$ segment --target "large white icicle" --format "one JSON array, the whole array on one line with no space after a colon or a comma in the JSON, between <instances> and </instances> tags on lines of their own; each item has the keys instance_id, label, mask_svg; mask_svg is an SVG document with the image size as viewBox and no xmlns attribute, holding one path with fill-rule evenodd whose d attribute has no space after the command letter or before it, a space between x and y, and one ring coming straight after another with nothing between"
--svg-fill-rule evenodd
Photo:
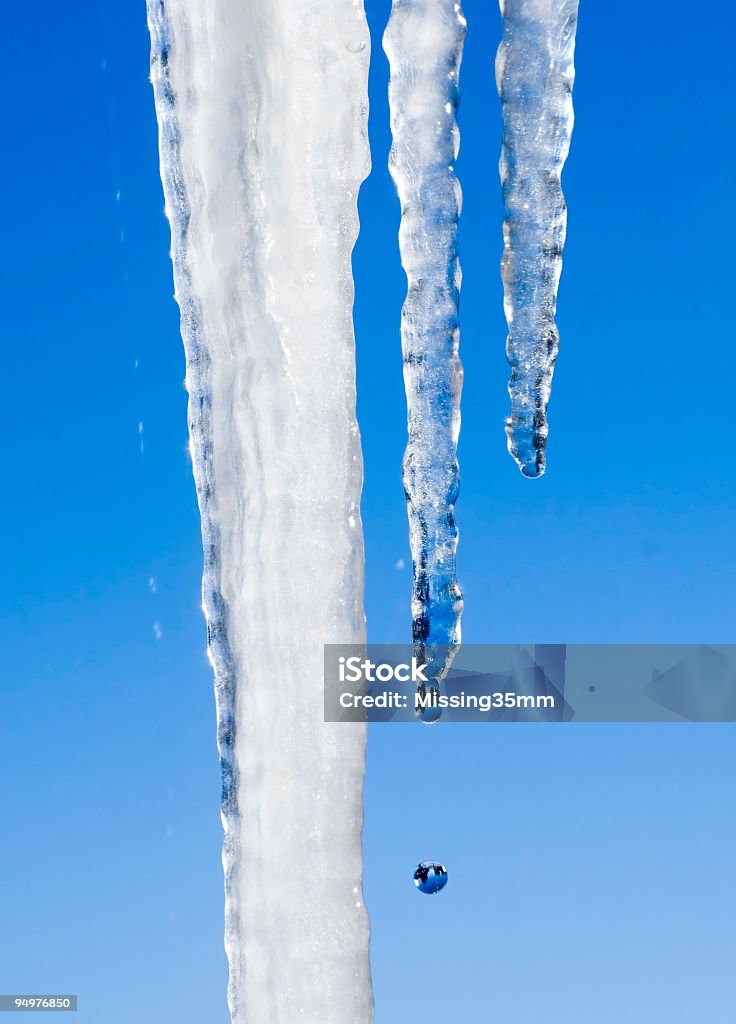
<instances>
[{"instance_id":1,"label":"large white icicle","mask_svg":"<svg viewBox=\"0 0 736 1024\"><path fill-rule=\"evenodd\" d=\"M466 24L457 0L393 0L392 11L383 44L391 65L389 94L393 143L389 165L401 203L400 250L408 286L401 327L408 415L408 442L404 460L404 485L407 497L414 576L412 603L413 637L421 660L427 662L438 685L460 640L462 598L455 571L457 539L454 511L459 482L457 454L462 376L459 354L458 302L461 276L457 252L457 228L462 196L454 167L460 141L455 117L459 95L459 75ZM422 717L438 717L437 712Z\"/></svg>"},{"instance_id":2,"label":"large white icicle","mask_svg":"<svg viewBox=\"0 0 736 1024\"><path fill-rule=\"evenodd\" d=\"M536 477L544 474L547 433L547 408L559 339L555 317L567 217L561 185L561 172L568 153L573 124L572 90L574 78L574 50L579 0L500 0L505 32L496 57L496 78L503 111L503 143L500 167L505 209L502 272L508 328L507 354L512 371L509 386L511 408L506 427L509 450L525 476Z\"/></svg>"},{"instance_id":3,"label":"large white icicle","mask_svg":"<svg viewBox=\"0 0 736 1024\"><path fill-rule=\"evenodd\" d=\"M356 194L368 170L367 119L368 34L362 0L147 0L166 209L171 225L175 286L186 353L190 435L205 550L203 601L216 686L219 744L222 761L227 954L230 962L229 1004L235 1024L365 1024L372 1019L367 918L362 895L362 789L365 735L363 726L323 723L322 644L364 640L362 532L359 511L362 465L355 404L351 253L358 232Z\"/></svg>"}]
</instances>

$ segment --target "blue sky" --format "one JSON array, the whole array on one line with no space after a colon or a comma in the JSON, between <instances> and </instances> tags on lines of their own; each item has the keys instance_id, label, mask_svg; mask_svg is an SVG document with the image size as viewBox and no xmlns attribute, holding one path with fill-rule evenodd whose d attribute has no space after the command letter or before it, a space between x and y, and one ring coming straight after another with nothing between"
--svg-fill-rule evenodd
<instances>
[{"instance_id":1,"label":"blue sky","mask_svg":"<svg viewBox=\"0 0 736 1024\"><path fill-rule=\"evenodd\" d=\"M4 189L5 476L0 743L0 991L59 990L80 993L79 1024L226 1022L215 713L199 603L199 525L186 448L184 366L170 276L143 3L59 6L43 1L12 11L12 45L1 67L6 142L0 166ZM558 319L562 343L551 402L547 476L524 481L505 450L506 378L500 277L499 109L491 69L501 21L493 3L465 0L469 29L462 75L462 354L464 367L459 573L466 597L464 637L471 642L733 642L733 583L736 558L731 392L736 362L730 311L733 271L731 44L736 16L724 0L701 3L655 0L626 17L617 5L581 1L573 147L563 180L570 214ZM366 788L366 895L372 918L377 1023L508 1020L514 1024L730 1023L736 782L730 726L372 727ZM364 499L369 634L377 643L408 639L409 569L400 466L406 425L398 329L404 286L396 243L398 209L388 171L387 65L379 44L389 4L367 0L375 46L371 86L374 170L361 195L362 232L355 256L359 407L367 470ZM422 898L410 883L417 861L434 857L447 863L451 881L439 897Z\"/></svg>"}]
</instances>

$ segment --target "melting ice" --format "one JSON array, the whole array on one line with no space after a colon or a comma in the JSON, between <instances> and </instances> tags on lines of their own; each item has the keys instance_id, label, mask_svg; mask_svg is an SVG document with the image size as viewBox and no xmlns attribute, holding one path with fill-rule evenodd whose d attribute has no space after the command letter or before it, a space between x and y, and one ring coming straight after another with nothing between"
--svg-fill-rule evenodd
<instances>
[{"instance_id":1,"label":"melting ice","mask_svg":"<svg viewBox=\"0 0 736 1024\"><path fill-rule=\"evenodd\" d=\"M500 169L505 210L502 273L508 329L507 354L511 369L509 388L511 407L506 426L509 449L525 477L538 477L544 473L546 440L548 435L547 410L559 338L555 317L567 217L560 176L569 149L573 123L572 90L574 78L574 50L579 0L501 0L505 31L496 57L496 80L502 103L503 139Z\"/></svg>"},{"instance_id":2,"label":"melting ice","mask_svg":"<svg viewBox=\"0 0 736 1024\"><path fill-rule=\"evenodd\" d=\"M368 1024L372 1017L367 915L361 898L364 728L323 723L323 643L361 643L364 639L362 531L359 510L362 469L355 405L351 254L358 230L356 195L369 167L367 135L369 36L360 0L245 0L147 0L165 208L171 227L175 288L186 355L190 439L204 542L203 603L214 675L222 772L226 904L225 943L230 965L229 1004L234 1023Z\"/></svg>"},{"instance_id":3,"label":"melting ice","mask_svg":"<svg viewBox=\"0 0 736 1024\"><path fill-rule=\"evenodd\" d=\"M457 530L453 513L460 483L457 456L462 378L459 348L458 304L461 276L457 252L457 227L462 197L454 166L459 147L456 113L459 96L459 75L466 25L459 3L449 0L394 0L383 44L391 65L389 94L393 143L389 162L401 204L400 251L408 288L402 314L401 331L408 416L408 439L403 468L413 564L412 619L416 654L440 683L460 640L462 596L456 577Z\"/></svg>"}]
</instances>

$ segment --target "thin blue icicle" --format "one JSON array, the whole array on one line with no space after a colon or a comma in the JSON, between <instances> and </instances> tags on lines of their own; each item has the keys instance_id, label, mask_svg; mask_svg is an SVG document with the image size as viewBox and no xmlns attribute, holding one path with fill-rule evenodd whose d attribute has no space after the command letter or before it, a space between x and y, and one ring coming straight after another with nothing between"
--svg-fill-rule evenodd
<instances>
[{"instance_id":1,"label":"thin blue icicle","mask_svg":"<svg viewBox=\"0 0 736 1024\"><path fill-rule=\"evenodd\" d=\"M526 477L540 477L545 471L545 449L548 431L547 408L559 338L555 320L557 295L567 223L566 207L561 187L561 172L569 150L573 121L572 90L574 78L574 50L579 0L500 0L505 32L496 58L496 78L503 112L503 141L500 168L505 210L502 272L508 328L507 355L512 370L509 386L511 407L506 426L509 451Z\"/></svg>"},{"instance_id":2,"label":"thin blue icicle","mask_svg":"<svg viewBox=\"0 0 736 1024\"><path fill-rule=\"evenodd\" d=\"M457 446L459 432L462 371L459 355L458 301L461 277L457 251L457 227L462 197L454 166L460 142L456 119L460 66L466 25L460 4L451 0L395 0L383 43L391 68L389 93L393 142L389 164L401 202L400 252L408 283L401 328L408 415L408 440L403 469L414 572L412 602L413 638L417 656L431 667L428 674L439 686L459 642L462 596L456 577L457 530L453 513L459 485ZM421 716L430 720L440 716L435 711Z\"/></svg>"}]
</instances>

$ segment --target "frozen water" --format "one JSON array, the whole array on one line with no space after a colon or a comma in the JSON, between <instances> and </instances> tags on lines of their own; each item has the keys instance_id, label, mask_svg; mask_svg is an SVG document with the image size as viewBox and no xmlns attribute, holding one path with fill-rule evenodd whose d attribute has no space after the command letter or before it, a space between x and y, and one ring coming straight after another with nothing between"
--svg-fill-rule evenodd
<instances>
[{"instance_id":1,"label":"frozen water","mask_svg":"<svg viewBox=\"0 0 736 1024\"><path fill-rule=\"evenodd\" d=\"M356 199L368 170L367 83L370 46L362 0L246 0L147 0L165 208L171 225L175 287L186 354L190 439L204 543L203 605L215 682L219 747L223 773L224 864L226 893L225 943L230 965L229 1006L235 1024L367 1024L372 1018L367 916L363 903L361 838L365 727L323 723L322 644L364 641L362 530L359 509L362 469L355 405L351 254L358 230Z\"/></svg>"},{"instance_id":2,"label":"frozen water","mask_svg":"<svg viewBox=\"0 0 736 1024\"><path fill-rule=\"evenodd\" d=\"M448 878L447 870L443 865L438 862L432 861L427 861L419 864L414 874L414 884L422 893L432 895L436 894L447 884Z\"/></svg>"},{"instance_id":3,"label":"frozen water","mask_svg":"<svg viewBox=\"0 0 736 1024\"><path fill-rule=\"evenodd\" d=\"M509 391L512 404L506 427L509 450L525 476L536 477L544 474L547 433L547 408L559 339L555 316L567 217L560 176L569 150L573 121L572 92L574 77L574 50L579 0L501 0L505 32L496 58L496 80L503 107L503 141L500 169L505 209L502 272L508 328L507 354L511 368Z\"/></svg>"},{"instance_id":4,"label":"frozen water","mask_svg":"<svg viewBox=\"0 0 736 1024\"><path fill-rule=\"evenodd\" d=\"M441 681L460 640L461 593L456 577L457 530L454 516L459 480L457 453L462 375L459 353L458 305L461 276L457 253L457 226L462 197L454 166L459 146L456 114L465 22L459 3L450 0L394 0L384 42L391 73L389 93L393 142L389 164L401 204L400 251L409 289L402 313L401 331L408 416L408 443L404 459L403 476L408 508L414 574L412 600L413 638L419 659L430 666L430 674Z\"/></svg>"}]
</instances>

